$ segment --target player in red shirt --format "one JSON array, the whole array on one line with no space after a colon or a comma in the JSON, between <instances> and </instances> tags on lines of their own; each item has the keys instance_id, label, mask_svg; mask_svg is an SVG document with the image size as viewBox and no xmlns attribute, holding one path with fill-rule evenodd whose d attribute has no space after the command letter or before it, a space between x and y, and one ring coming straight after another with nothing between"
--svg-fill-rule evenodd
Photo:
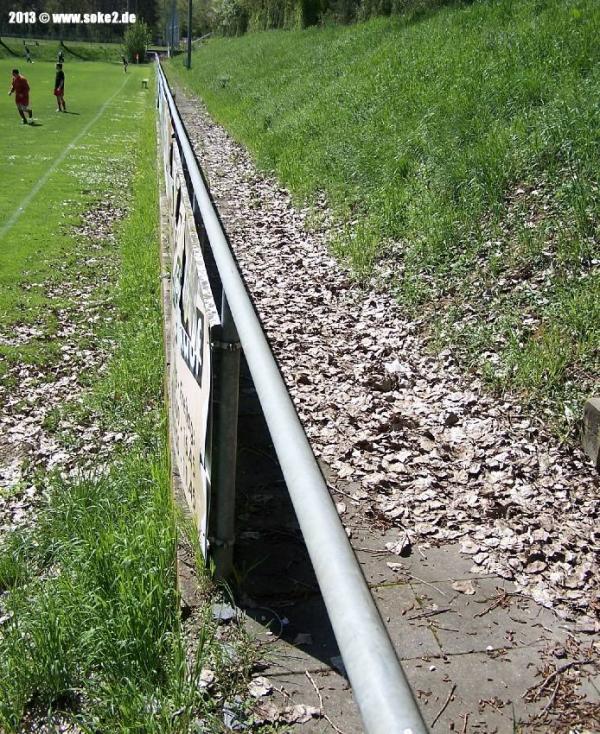
<instances>
[{"instance_id":1,"label":"player in red shirt","mask_svg":"<svg viewBox=\"0 0 600 734\"><path fill-rule=\"evenodd\" d=\"M14 91L16 105L23 124L27 124L28 122L25 113L28 113L29 120L33 117L31 108L29 106L29 94L30 88L27 79L19 74L18 69L12 69L12 85L9 93L9 97Z\"/></svg>"}]
</instances>

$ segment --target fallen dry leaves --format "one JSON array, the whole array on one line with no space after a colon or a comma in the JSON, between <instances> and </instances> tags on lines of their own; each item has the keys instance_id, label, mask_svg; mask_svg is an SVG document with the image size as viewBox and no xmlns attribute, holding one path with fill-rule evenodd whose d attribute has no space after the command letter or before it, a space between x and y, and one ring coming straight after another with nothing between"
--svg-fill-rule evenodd
<instances>
[{"instance_id":1,"label":"fallen dry leaves","mask_svg":"<svg viewBox=\"0 0 600 734\"><path fill-rule=\"evenodd\" d=\"M101 473L107 465L114 446L132 441L135 437L100 428L89 416L85 424L78 423L75 414L61 413L60 407L82 401L82 375L91 373L102 374L113 345L110 339L97 337L98 326L112 319L113 306L105 297L105 289L114 277L114 267L98 269L96 255L102 250L115 247L112 229L125 212L108 201L85 213L77 232L81 239L78 251L80 270L77 282L72 282L67 265L57 265L58 275L43 283L27 283L22 287L39 289L47 299L57 321L54 331L49 335L44 324L21 324L0 335L0 343L18 347L36 340L52 340L60 344L59 357L42 366L16 362L9 369L0 386L0 542L8 531L35 523L35 510L47 485L49 473L55 471L66 477L83 476L87 473Z\"/></svg>"},{"instance_id":2,"label":"fallen dry leaves","mask_svg":"<svg viewBox=\"0 0 600 734\"><path fill-rule=\"evenodd\" d=\"M357 507L399 528L399 540L392 552L407 553L414 542L436 544L458 541L473 561L473 570L514 579L517 588L563 616L577 619L579 629L598 629L599 480L580 451L559 445L545 429L543 416L527 415L516 400L492 398L478 379L465 374L449 349L433 357L428 351L421 322L406 319L395 300L372 283L370 288L359 288L333 258L327 248L337 229L322 199L318 203L323 224L320 229L310 228L311 210L292 206L290 195L271 178L258 173L247 153L210 120L202 106L178 93L179 105L244 277L297 410L317 456L332 470L334 481Z\"/></svg>"}]
</instances>

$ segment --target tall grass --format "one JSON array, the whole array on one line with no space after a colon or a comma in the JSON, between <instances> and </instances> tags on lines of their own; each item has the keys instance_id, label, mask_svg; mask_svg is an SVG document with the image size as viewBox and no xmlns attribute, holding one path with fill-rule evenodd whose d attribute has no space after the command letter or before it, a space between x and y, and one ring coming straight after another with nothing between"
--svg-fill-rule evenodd
<instances>
[{"instance_id":1,"label":"tall grass","mask_svg":"<svg viewBox=\"0 0 600 734\"><path fill-rule=\"evenodd\" d=\"M589 374L598 371L599 324L595 317L600 288L594 262L599 258L597 173L600 163L599 55L600 6L591 0L479 0L466 6L446 7L423 17L401 16L352 26L255 34L237 39L215 39L196 52L191 73L175 60L171 71L186 85L201 94L212 114L253 151L259 165L274 172L303 201L324 190L345 229L334 248L359 277L369 277L380 261L395 268L394 290L406 307L428 304L440 313L440 301L455 313L458 326L444 319L437 332L445 342L464 344L464 360L484 370L480 337L488 326L499 339L503 369L491 370L502 383L548 399L560 413L569 380L591 390ZM539 361L532 373L513 347L495 314L482 312L483 294L492 289L501 312L524 308L518 294L499 296L498 282L526 266L532 268L530 301L541 328L519 333L520 352ZM561 365L548 366L540 356L554 349L535 345L552 333L549 343L573 342ZM544 297L536 297L536 277L551 266ZM461 326L467 305L476 311L475 324ZM551 372L560 386L556 395L544 390ZM576 282L580 270L590 276L580 293ZM537 393L530 378L537 371L541 377ZM541 190L537 201L528 195Z\"/></svg>"}]
</instances>

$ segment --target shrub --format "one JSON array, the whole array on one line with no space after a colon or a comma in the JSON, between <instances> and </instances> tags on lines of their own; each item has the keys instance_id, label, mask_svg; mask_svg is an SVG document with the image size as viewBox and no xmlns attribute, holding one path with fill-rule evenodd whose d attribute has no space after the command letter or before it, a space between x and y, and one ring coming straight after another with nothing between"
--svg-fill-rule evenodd
<instances>
[{"instance_id":1,"label":"shrub","mask_svg":"<svg viewBox=\"0 0 600 734\"><path fill-rule=\"evenodd\" d=\"M124 42L125 52L130 61L134 61L138 54L140 60L144 60L147 46L150 40L150 32L146 23L142 21L130 26L127 30L124 37Z\"/></svg>"}]
</instances>

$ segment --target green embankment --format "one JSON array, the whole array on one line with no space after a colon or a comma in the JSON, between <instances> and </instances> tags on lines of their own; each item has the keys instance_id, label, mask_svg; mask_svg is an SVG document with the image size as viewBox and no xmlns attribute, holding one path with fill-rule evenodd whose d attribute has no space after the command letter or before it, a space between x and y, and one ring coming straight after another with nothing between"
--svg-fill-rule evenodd
<instances>
[{"instance_id":1,"label":"green embankment","mask_svg":"<svg viewBox=\"0 0 600 734\"><path fill-rule=\"evenodd\" d=\"M24 39L31 53L31 57L34 63L44 61L56 61L58 53L61 47L64 53L65 62L76 61L89 61L120 62L123 48L121 44L115 43L70 42L65 40L64 48L60 46L59 42L54 40L37 40L8 37L2 37L0 45L0 58L11 58L19 62L22 66L26 66Z\"/></svg>"},{"instance_id":2,"label":"green embankment","mask_svg":"<svg viewBox=\"0 0 600 734\"><path fill-rule=\"evenodd\" d=\"M392 266L396 275L387 283L406 306L429 314L428 325L438 344L452 344L466 367L477 369L498 386L522 392L523 399L542 399L556 417L579 415L581 396L599 388L600 301L597 173L600 167L599 58L600 6L592 0L480 0L467 5L442 8L419 19L400 16L352 26L251 34L237 39L212 39L195 53L192 72L183 69L183 59L172 61L171 74L202 96L212 114L252 151L261 167L274 171L300 201L323 191L347 229L334 247L360 277L370 276L381 265Z\"/></svg>"}]
</instances>

